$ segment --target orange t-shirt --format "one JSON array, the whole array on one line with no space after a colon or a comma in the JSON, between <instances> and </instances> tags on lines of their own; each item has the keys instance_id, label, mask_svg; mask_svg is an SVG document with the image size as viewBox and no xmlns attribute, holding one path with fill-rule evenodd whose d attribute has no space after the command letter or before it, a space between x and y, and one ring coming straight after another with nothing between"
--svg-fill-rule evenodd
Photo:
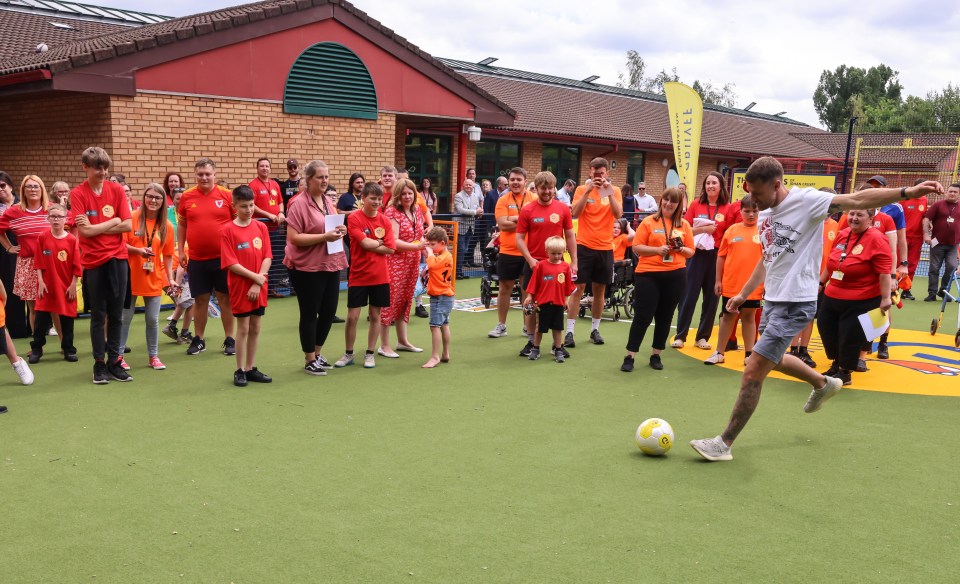
<instances>
[{"instance_id":1,"label":"orange t-shirt","mask_svg":"<svg viewBox=\"0 0 960 584\"><path fill-rule=\"evenodd\" d=\"M625 234L621 233L620 235L613 238L613 253L614 261L623 261L625 258L627 249L631 246L631 239Z\"/></svg>"},{"instance_id":2,"label":"orange t-shirt","mask_svg":"<svg viewBox=\"0 0 960 584\"><path fill-rule=\"evenodd\" d=\"M453 281L453 277L455 272L453 259L449 251L445 251L438 255L432 255L427 258L426 262L428 269L428 279L427 290L429 296L454 296Z\"/></svg>"},{"instance_id":3,"label":"orange t-shirt","mask_svg":"<svg viewBox=\"0 0 960 584\"><path fill-rule=\"evenodd\" d=\"M749 279L757 265L762 259L762 248L757 225L747 226L742 223L736 223L726 228L717 256L726 258L723 268L723 274L721 284L722 296L730 298L737 295ZM763 287L759 286L746 300L760 300L763 296Z\"/></svg>"},{"instance_id":4,"label":"orange t-shirt","mask_svg":"<svg viewBox=\"0 0 960 584\"><path fill-rule=\"evenodd\" d=\"M665 217L661 220L656 218L655 214L644 219L637 228L633 241L633 245L643 245L655 247L660 247L667 244L667 240L664 230L664 225L668 233L672 234L676 231L682 234L684 246L693 249L694 243L692 228L686 220L682 220L681 226L675 230L670 219ZM658 255L650 256L639 256L635 272L639 273L646 272L662 272L680 269L686 266L687 258L678 253L670 253L671 262Z\"/></svg>"},{"instance_id":5,"label":"orange t-shirt","mask_svg":"<svg viewBox=\"0 0 960 584\"><path fill-rule=\"evenodd\" d=\"M609 197L602 199L593 184L577 186L573 200L573 207L584 196L588 197L587 203L579 215L576 240L578 244L594 250L614 250L612 232L615 219L611 210ZM619 187L613 186L613 196L622 205L622 195Z\"/></svg>"},{"instance_id":6,"label":"orange t-shirt","mask_svg":"<svg viewBox=\"0 0 960 584\"><path fill-rule=\"evenodd\" d=\"M835 242L839 229L838 222L829 217L827 217L824 222L823 243L823 253L820 266L821 273L826 264Z\"/></svg>"},{"instance_id":7,"label":"orange t-shirt","mask_svg":"<svg viewBox=\"0 0 960 584\"><path fill-rule=\"evenodd\" d=\"M220 229L236 217L232 205L232 196L229 190L217 185L211 192L204 194L195 186L182 193L177 218L178 226L187 229L186 241L192 250L191 259L202 260L220 259Z\"/></svg>"},{"instance_id":8,"label":"orange t-shirt","mask_svg":"<svg viewBox=\"0 0 960 584\"><path fill-rule=\"evenodd\" d=\"M164 217L161 219L167 223L165 237L161 240L158 224L155 220L146 220L146 232L140 231L139 225L142 208L133 212L132 218L133 230L123 234L125 243L133 247L150 247L155 255L149 258L133 253L129 254L128 261L130 268L130 284L132 296L155 297L161 295L164 287L168 284L165 266L164 258L175 256L174 226ZM149 261L153 269L148 271L144 267Z\"/></svg>"},{"instance_id":9,"label":"orange t-shirt","mask_svg":"<svg viewBox=\"0 0 960 584\"><path fill-rule=\"evenodd\" d=\"M518 218L521 210L526 204L533 202L534 197L531 193L524 191L522 195L517 197L511 192L506 193L498 199L495 211L495 217L497 218L514 216ZM515 231L500 231L500 254L515 256L522 256L516 245L516 235Z\"/></svg>"},{"instance_id":10,"label":"orange t-shirt","mask_svg":"<svg viewBox=\"0 0 960 584\"><path fill-rule=\"evenodd\" d=\"M5 325L5 302L0 302L0 327L4 327Z\"/></svg>"}]
</instances>

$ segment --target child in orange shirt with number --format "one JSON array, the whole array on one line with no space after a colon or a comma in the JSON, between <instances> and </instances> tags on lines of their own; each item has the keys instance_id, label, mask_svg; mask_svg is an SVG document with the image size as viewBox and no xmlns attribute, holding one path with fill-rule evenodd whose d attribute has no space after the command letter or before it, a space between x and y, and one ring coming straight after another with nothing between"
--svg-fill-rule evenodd
<instances>
[{"instance_id":1,"label":"child in orange shirt with number","mask_svg":"<svg viewBox=\"0 0 960 584\"><path fill-rule=\"evenodd\" d=\"M738 319L738 314L727 311L726 306L729 299L739 293L762 258L762 250L757 226L758 206L748 193L741 201L741 213L743 221L730 226L724 233L717 259L715 293L721 297L721 318L718 339L728 339ZM759 286L740 307L740 319L744 324L742 332L744 340L745 358L749 358L756 340L755 313L760 308L763 295L763 287ZM718 342L717 350L703 364L713 365L725 362L724 343Z\"/></svg>"},{"instance_id":2,"label":"child in orange shirt with number","mask_svg":"<svg viewBox=\"0 0 960 584\"><path fill-rule=\"evenodd\" d=\"M423 236L428 245L425 249L427 256L428 281L427 290L430 297L430 311L429 322L432 338L432 356L421 368L434 368L439 363L449 362L451 335L449 325L449 316L454 306L454 290L452 285L455 269L453 257L447 249L448 237L446 231L441 227L432 227Z\"/></svg>"}]
</instances>

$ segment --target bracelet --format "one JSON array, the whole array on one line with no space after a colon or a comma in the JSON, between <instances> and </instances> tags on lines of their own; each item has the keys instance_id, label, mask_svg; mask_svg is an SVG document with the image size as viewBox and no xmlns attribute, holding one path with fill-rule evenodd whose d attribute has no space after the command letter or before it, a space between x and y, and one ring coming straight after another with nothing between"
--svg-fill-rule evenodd
<instances>
[{"instance_id":1,"label":"bracelet","mask_svg":"<svg viewBox=\"0 0 960 584\"><path fill-rule=\"evenodd\" d=\"M906 191L906 187L901 187L900 191L900 195L901 199L907 199Z\"/></svg>"}]
</instances>

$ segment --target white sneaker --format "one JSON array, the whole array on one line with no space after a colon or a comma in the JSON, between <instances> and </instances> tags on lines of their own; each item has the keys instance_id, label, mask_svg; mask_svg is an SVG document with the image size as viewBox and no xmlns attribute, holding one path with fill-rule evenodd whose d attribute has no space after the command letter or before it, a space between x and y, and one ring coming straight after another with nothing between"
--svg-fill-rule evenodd
<instances>
[{"instance_id":1,"label":"white sneaker","mask_svg":"<svg viewBox=\"0 0 960 584\"><path fill-rule=\"evenodd\" d=\"M674 339L671 344L670 346L673 348L677 348L677 349L685 347L684 346L684 341L679 339Z\"/></svg>"},{"instance_id":2,"label":"white sneaker","mask_svg":"<svg viewBox=\"0 0 960 584\"><path fill-rule=\"evenodd\" d=\"M498 323L495 328L488 333L488 338L499 338L507 336L507 326L503 323Z\"/></svg>"},{"instance_id":3,"label":"white sneaker","mask_svg":"<svg viewBox=\"0 0 960 584\"><path fill-rule=\"evenodd\" d=\"M822 407L823 403L837 394L843 388L843 380L825 375L826 383L822 388L813 388L803 409L807 413L813 413L817 411Z\"/></svg>"},{"instance_id":4,"label":"white sneaker","mask_svg":"<svg viewBox=\"0 0 960 584\"><path fill-rule=\"evenodd\" d=\"M704 361L704 364L709 365L713 365L720 364L725 362L725 355L718 352L714 352L709 358Z\"/></svg>"},{"instance_id":5,"label":"white sneaker","mask_svg":"<svg viewBox=\"0 0 960 584\"><path fill-rule=\"evenodd\" d=\"M23 385L32 385L34 382L34 375L27 363L23 358L20 358L18 362L12 364L12 367L19 377L20 380Z\"/></svg>"},{"instance_id":6,"label":"white sneaker","mask_svg":"<svg viewBox=\"0 0 960 584\"><path fill-rule=\"evenodd\" d=\"M378 348L376 353L387 358L396 359L400 357L400 355L392 350L386 351L381 348Z\"/></svg>"},{"instance_id":7,"label":"white sneaker","mask_svg":"<svg viewBox=\"0 0 960 584\"><path fill-rule=\"evenodd\" d=\"M695 345L697 348L705 350L710 350L712 347L706 339L697 339Z\"/></svg>"},{"instance_id":8,"label":"white sneaker","mask_svg":"<svg viewBox=\"0 0 960 584\"><path fill-rule=\"evenodd\" d=\"M713 461L727 461L732 460L732 447L727 446L723 441L720 435L713 438L694 440L690 442L691 447L706 460Z\"/></svg>"},{"instance_id":9,"label":"white sneaker","mask_svg":"<svg viewBox=\"0 0 960 584\"><path fill-rule=\"evenodd\" d=\"M334 363L334 367L339 368L350 366L354 364L354 358L353 354L345 354Z\"/></svg>"},{"instance_id":10,"label":"white sneaker","mask_svg":"<svg viewBox=\"0 0 960 584\"><path fill-rule=\"evenodd\" d=\"M364 357L364 361L363 366L365 368L375 368L375 358L374 354L370 353L366 353Z\"/></svg>"}]
</instances>

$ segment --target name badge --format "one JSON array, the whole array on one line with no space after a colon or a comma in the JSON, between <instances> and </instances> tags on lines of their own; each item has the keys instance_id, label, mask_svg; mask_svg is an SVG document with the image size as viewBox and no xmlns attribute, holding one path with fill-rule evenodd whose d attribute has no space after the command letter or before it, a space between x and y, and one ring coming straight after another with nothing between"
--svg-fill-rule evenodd
<instances>
[{"instance_id":1,"label":"name badge","mask_svg":"<svg viewBox=\"0 0 960 584\"><path fill-rule=\"evenodd\" d=\"M954 223L954 221L955 221L953 217L948 217L946 221L948 223Z\"/></svg>"},{"instance_id":2,"label":"name badge","mask_svg":"<svg viewBox=\"0 0 960 584\"><path fill-rule=\"evenodd\" d=\"M537 224L541 224L545 222L544 218L540 217L537 217L533 218L533 223Z\"/></svg>"},{"instance_id":3,"label":"name badge","mask_svg":"<svg viewBox=\"0 0 960 584\"><path fill-rule=\"evenodd\" d=\"M664 263L672 263L674 262L674 258L672 254L669 254L665 256L664 255L662 259Z\"/></svg>"},{"instance_id":4,"label":"name badge","mask_svg":"<svg viewBox=\"0 0 960 584\"><path fill-rule=\"evenodd\" d=\"M248 242L242 242L237 245L237 249L239 250L246 249L250 248L250 243Z\"/></svg>"},{"instance_id":5,"label":"name badge","mask_svg":"<svg viewBox=\"0 0 960 584\"><path fill-rule=\"evenodd\" d=\"M843 271L837 270L832 273L831 278L838 281L842 281L844 277Z\"/></svg>"}]
</instances>

